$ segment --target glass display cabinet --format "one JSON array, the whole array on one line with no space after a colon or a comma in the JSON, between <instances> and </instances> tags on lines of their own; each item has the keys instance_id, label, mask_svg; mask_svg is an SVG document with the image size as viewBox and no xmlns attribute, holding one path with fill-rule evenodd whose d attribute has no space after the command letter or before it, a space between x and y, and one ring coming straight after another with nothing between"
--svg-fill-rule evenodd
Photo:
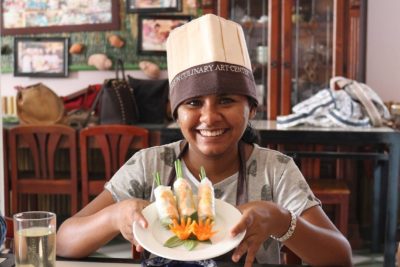
<instances>
[{"instance_id":1,"label":"glass display cabinet","mask_svg":"<svg viewBox=\"0 0 400 267\"><path fill-rule=\"evenodd\" d=\"M252 64L252 69L256 82L261 104L258 117L262 119L275 119L277 115L290 114L292 106L316 93L316 92L329 86L329 79L334 76L343 75L344 71L344 56L357 55L357 46L346 46L346 52L343 46L345 38L345 25L348 32L360 25L355 24L347 25L351 8L357 5L356 1L342 0L219 0L216 13L235 21L243 27ZM347 40L354 44L358 42L347 37ZM350 60L350 65L355 62Z\"/></svg>"},{"instance_id":2,"label":"glass display cabinet","mask_svg":"<svg viewBox=\"0 0 400 267\"><path fill-rule=\"evenodd\" d=\"M268 49L268 0L255 1L245 0L231 0L229 7L229 18L234 21L242 25L250 58L252 63L252 69L256 83L258 92L258 99L260 104L258 116L261 119L265 118L266 112L266 93L267 79Z\"/></svg>"},{"instance_id":3,"label":"glass display cabinet","mask_svg":"<svg viewBox=\"0 0 400 267\"><path fill-rule=\"evenodd\" d=\"M291 105L295 104L308 98L313 95L322 88L328 88L329 79L332 77L333 57L332 53L333 49L333 0L298 0L293 3L291 15L292 46L291 53L292 68L291 89Z\"/></svg>"}]
</instances>

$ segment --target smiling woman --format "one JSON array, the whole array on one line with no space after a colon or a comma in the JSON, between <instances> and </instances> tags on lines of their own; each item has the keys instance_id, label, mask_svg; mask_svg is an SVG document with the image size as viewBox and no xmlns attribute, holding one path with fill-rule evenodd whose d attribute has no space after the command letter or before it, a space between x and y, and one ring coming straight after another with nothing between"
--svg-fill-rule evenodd
<instances>
[{"instance_id":1,"label":"smiling woman","mask_svg":"<svg viewBox=\"0 0 400 267\"><path fill-rule=\"evenodd\" d=\"M86 256L119 233L135 245L137 251L142 253L145 247L158 256L182 255L180 248L167 248L174 251L166 253L154 248L160 247L159 242L147 245L145 236L153 235L153 239L160 238L163 230L156 213L148 214L150 203L154 201L153 191L158 184L177 187L183 181L192 187L194 195L198 195L199 175L203 166L214 189L216 202L232 206L239 216L235 219L223 217L227 209L221 212L216 208L216 225L220 231L214 235L221 240L241 240L233 245L230 241L216 255L214 249L200 258L212 258L226 252L222 257L226 260L240 261L244 266L249 267L254 262L275 264L280 262L280 248L283 243L298 254L303 260L312 265L351 266L351 252L349 244L328 218L320 206L320 202L313 194L293 159L279 152L261 147L245 137L246 129L250 129L249 122L255 115L258 104L254 79L242 28L237 23L212 15L205 15L172 30L166 42L171 109L185 140L141 150L130 158L105 186L105 190L75 216L67 220L59 229L57 241L57 252L60 256L79 257ZM194 249L185 253L185 260L194 258L200 252ZM176 172L173 166L176 159L181 161L181 168ZM157 183L152 177L157 171L160 178ZM191 212L182 216L195 215ZM218 221L223 222L219 228ZM177 228L176 224L169 227Z\"/></svg>"}]
</instances>

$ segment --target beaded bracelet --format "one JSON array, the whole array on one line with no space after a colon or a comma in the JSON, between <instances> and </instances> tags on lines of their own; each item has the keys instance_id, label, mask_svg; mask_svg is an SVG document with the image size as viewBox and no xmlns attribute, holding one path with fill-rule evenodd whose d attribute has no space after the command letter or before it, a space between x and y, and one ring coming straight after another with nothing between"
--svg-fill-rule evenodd
<instances>
[{"instance_id":1,"label":"beaded bracelet","mask_svg":"<svg viewBox=\"0 0 400 267\"><path fill-rule=\"evenodd\" d=\"M291 220L290 225L286 233L280 237L278 237L271 235L271 239L272 238L280 242L283 242L289 239L293 234L295 230L297 221L297 217L295 213L294 212L289 210L289 211L291 215Z\"/></svg>"}]
</instances>

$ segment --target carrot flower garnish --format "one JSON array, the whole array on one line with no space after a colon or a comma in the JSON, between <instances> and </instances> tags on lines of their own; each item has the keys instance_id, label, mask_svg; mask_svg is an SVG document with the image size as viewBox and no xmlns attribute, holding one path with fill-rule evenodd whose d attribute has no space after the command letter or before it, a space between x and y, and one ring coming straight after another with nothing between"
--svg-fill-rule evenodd
<instances>
[{"instance_id":1,"label":"carrot flower garnish","mask_svg":"<svg viewBox=\"0 0 400 267\"><path fill-rule=\"evenodd\" d=\"M189 216L186 221L186 223L184 218L181 218L180 223L180 225L177 220L173 220L173 224L169 225L170 229L179 239L184 240L188 239L191 234L193 230L193 225L197 222L193 221L192 223L192 220Z\"/></svg>"},{"instance_id":2,"label":"carrot flower garnish","mask_svg":"<svg viewBox=\"0 0 400 267\"><path fill-rule=\"evenodd\" d=\"M212 231L213 223L210 219L208 219L204 221L203 220L199 220L199 223L195 222L194 221L193 228L193 233L197 238L200 241L205 241L210 239L217 231Z\"/></svg>"}]
</instances>

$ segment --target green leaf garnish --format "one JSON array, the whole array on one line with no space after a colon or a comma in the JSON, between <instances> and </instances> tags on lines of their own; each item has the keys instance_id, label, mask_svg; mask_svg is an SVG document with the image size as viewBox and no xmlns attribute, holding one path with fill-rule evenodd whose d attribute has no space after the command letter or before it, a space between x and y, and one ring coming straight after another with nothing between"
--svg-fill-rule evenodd
<instances>
[{"instance_id":1,"label":"green leaf garnish","mask_svg":"<svg viewBox=\"0 0 400 267\"><path fill-rule=\"evenodd\" d=\"M179 180L179 178L183 178L182 167L180 159L176 159L178 160L175 160L174 164L175 166L176 176Z\"/></svg>"},{"instance_id":2,"label":"green leaf garnish","mask_svg":"<svg viewBox=\"0 0 400 267\"><path fill-rule=\"evenodd\" d=\"M160 219L161 224L166 230L170 230L169 225L172 224L172 220L168 217L166 218Z\"/></svg>"},{"instance_id":3,"label":"green leaf garnish","mask_svg":"<svg viewBox=\"0 0 400 267\"><path fill-rule=\"evenodd\" d=\"M190 214L190 218L193 220L191 221L197 221L198 219L198 214L196 210L191 216Z\"/></svg>"},{"instance_id":4,"label":"green leaf garnish","mask_svg":"<svg viewBox=\"0 0 400 267\"><path fill-rule=\"evenodd\" d=\"M165 247L171 248L179 246L183 244L185 240L182 240L180 239L175 235L173 236L167 240L164 244Z\"/></svg>"},{"instance_id":5,"label":"green leaf garnish","mask_svg":"<svg viewBox=\"0 0 400 267\"><path fill-rule=\"evenodd\" d=\"M200 180L204 179L205 177L206 179L206 174L205 170L203 166L201 166L200 169Z\"/></svg>"},{"instance_id":6,"label":"green leaf garnish","mask_svg":"<svg viewBox=\"0 0 400 267\"><path fill-rule=\"evenodd\" d=\"M186 241L183 244L184 247L190 251L194 249L198 244L198 242L199 241L195 240L188 239L183 241Z\"/></svg>"},{"instance_id":7,"label":"green leaf garnish","mask_svg":"<svg viewBox=\"0 0 400 267\"><path fill-rule=\"evenodd\" d=\"M160 186L161 185L161 181L159 172L155 172L153 175L157 186Z\"/></svg>"},{"instance_id":8,"label":"green leaf garnish","mask_svg":"<svg viewBox=\"0 0 400 267\"><path fill-rule=\"evenodd\" d=\"M179 239L176 235L175 235L170 238L164 243L164 246L170 248L179 247L177 246L183 245L186 249L190 251L194 249L199 243L199 242L208 244L212 244L211 240L200 241L196 239L197 238L193 235L191 235L188 239L184 240Z\"/></svg>"}]
</instances>

